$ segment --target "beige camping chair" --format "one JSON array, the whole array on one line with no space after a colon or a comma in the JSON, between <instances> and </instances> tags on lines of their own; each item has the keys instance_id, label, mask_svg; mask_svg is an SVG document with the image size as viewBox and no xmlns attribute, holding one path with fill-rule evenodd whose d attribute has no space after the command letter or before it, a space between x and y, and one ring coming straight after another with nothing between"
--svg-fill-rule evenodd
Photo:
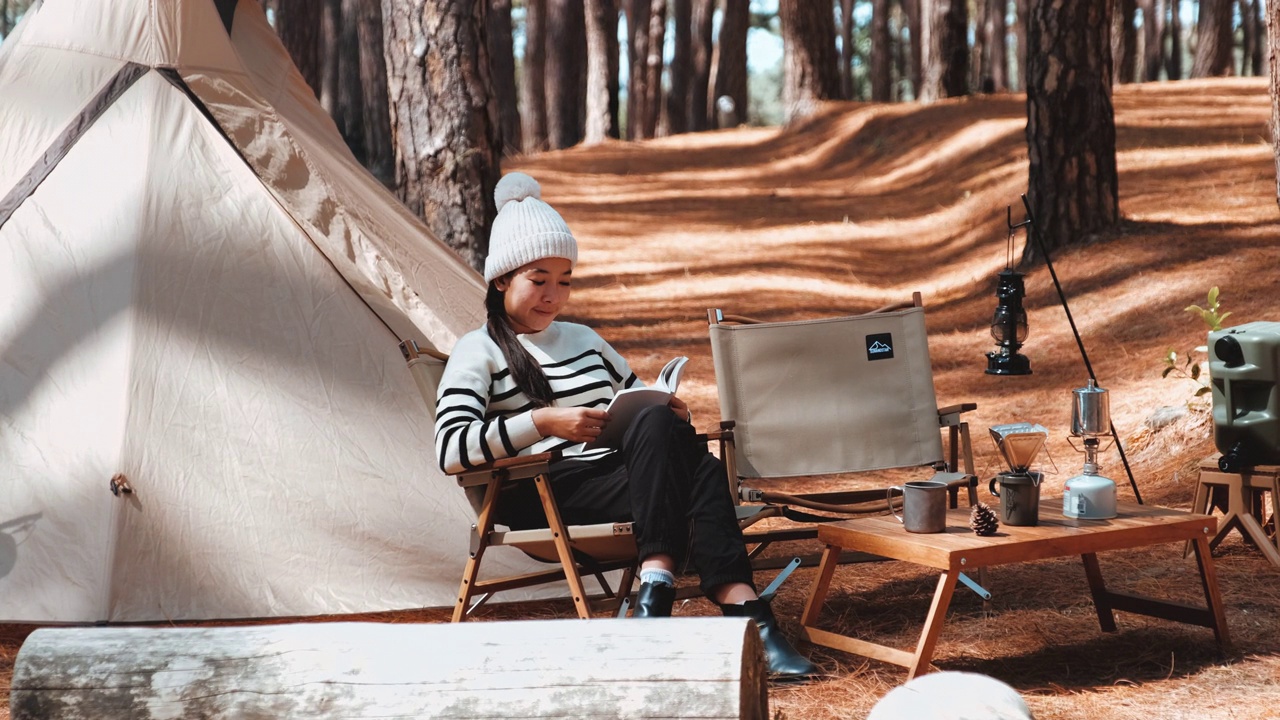
<instances>
[{"instance_id":1,"label":"beige camping chair","mask_svg":"<svg viewBox=\"0 0 1280 720\"><path fill-rule=\"evenodd\" d=\"M454 622L462 621L496 592L565 580L569 586L577 614L583 618L591 618L593 605L605 605L614 613L630 591L637 561L637 550L630 522L567 526L562 522L548 480L548 467L553 454L541 454L497 460L456 476L476 513L476 522L472 527L470 549L452 618ZM517 482L534 482L550 526L545 529L511 531L495 526L495 510L503 492ZM435 414L437 390L448 357L436 351L422 348L412 341L399 345L433 419ZM480 569L486 550L494 546L512 547L539 561L559 564L559 569L512 576L480 579ZM602 596L587 597L582 578L583 573L594 575L601 586ZM605 571L623 570L618 592L612 589L604 576Z\"/></svg>"},{"instance_id":2,"label":"beige camping chair","mask_svg":"<svg viewBox=\"0 0 1280 720\"><path fill-rule=\"evenodd\" d=\"M864 315L788 322L762 322L709 310L710 334L722 420L722 450L736 501L776 503L775 514L782 514L793 505L841 514L887 510L885 486L900 483L881 480L868 490L861 474L849 480L862 488L809 493L782 493L749 487L750 480L818 476L909 468L906 479L933 479L949 483L952 507L956 507L959 490L965 487L970 505L978 501L968 427L960 416L976 404L937 407L920 293L915 293L912 302L882 308ZM801 524L746 533L756 555L772 541L816 538L816 526ZM942 429L948 434L949 453L944 455Z\"/></svg>"}]
</instances>

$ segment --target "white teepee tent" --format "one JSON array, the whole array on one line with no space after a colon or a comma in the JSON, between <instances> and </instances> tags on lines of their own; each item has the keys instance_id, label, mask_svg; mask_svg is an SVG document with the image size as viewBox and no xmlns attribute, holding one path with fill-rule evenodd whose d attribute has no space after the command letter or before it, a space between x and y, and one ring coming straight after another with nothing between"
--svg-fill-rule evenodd
<instances>
[{"instance_id":1,"label":"white teepee tent","mask_svg":"<svg viewBox=\"0 0 1280 720\"><path fill-rule=\"evenodd\" d=\"M449 349L458 336L482 323L483 282L356 163L271 30L256 0L45 0L0 47L0 621L63 622L298 616L452 604L466 551L471 513L460 491L436 470L429 421L396 346L401 338ZM112 494L114 476L126 480L133 493Z\"/></svg>"}]
</instances>

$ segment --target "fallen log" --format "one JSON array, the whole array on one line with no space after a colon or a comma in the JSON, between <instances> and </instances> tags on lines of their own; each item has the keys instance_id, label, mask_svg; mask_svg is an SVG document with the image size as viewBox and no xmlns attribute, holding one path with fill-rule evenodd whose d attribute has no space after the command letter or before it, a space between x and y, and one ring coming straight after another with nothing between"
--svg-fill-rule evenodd
<instances>
[{"instance_id":1,"label":"fallen log","mask_svg":"<svg viewBox=\"0 0 1280 720\"><path fill-rule=\"evenodd\" d=\"M204 720L367 718L767 718L767 684L759 635L754 624L742 618L680 618L655 620L558 620L446 624L322 623L180 628L100 627L38 629L27 637L16 658L10 695L12 720L110 720L130 718L198 718Z\"/></svg>"}]
</instances>

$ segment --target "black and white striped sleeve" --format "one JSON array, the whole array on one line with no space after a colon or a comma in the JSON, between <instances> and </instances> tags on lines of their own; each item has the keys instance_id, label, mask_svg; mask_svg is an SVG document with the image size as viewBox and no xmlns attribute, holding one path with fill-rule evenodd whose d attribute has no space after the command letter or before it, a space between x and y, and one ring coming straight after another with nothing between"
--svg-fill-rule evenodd
<instances>
[{"instance_id":1,"label":"black and white striped sleeve","mask_svg":"<svg viewBox=\"0 0 1280 720\"><path fill-rule=\"evenodd\" d=\"M534 424L529 410L509 416L489 412L489 399L491 383L491 370L486 356L474 357L455 351L446 368L438 391L435 436L438 463L445 473L452 474L465 471L485 462L517 455L519 451L537 442L541 437Z\"/></svg>"}]
</instances>

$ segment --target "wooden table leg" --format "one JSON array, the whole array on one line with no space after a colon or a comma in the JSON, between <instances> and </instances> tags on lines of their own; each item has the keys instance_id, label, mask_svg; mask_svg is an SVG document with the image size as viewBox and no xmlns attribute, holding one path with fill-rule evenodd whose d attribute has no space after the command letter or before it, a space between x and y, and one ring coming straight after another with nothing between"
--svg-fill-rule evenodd
<instances>
[{"instance_id":1,"label":"wooden table leg","mask_svg":"<svg viewBox=\"0 0 1280 720\"><path fill-rule=\"evenodd\" d=\"M959 573L955 571L944 571L939 580L912 663L908 669L908 681L929 671L932 655L945 620L950 601L954 593Z\"/></svg>"},{"instance_id":2,"label":"wooden table leg","mask_svg":"<svg viewBox=\"0 0 1280 720\"><path fill-rule=\"evenodd\" d=\"M1213 619L1215 636L1221 648L1225 651L1230 649L1231 643L1226 622L1225 613L1216 578L1216 574L1210 549L1208 539L1204 537L1200 537L1194 540L1194 548L1208 610Z\"/></svg>"},{"instance_id":3,"label":"wooden table leg","mask_svg":"<svg viewBox=\"0 0 1280 720\"><path fill-rule=\"evenodd\" d=\"M1102 631L1107 632L1115 632L1117 628L1110 596L1106 589L1097 559L1096 554L1089 553L1081 556Z\"/></svg>"},{"instance_id":4,"label":"wooden table leg","mask_svg":"<svg viewBox=\"0 0 1280 720\"><path fill-rule=\"evenodd\" d=\"M819 564L818 572L810 589L807 601L801 617L801 625L805 628L815 625L829 590L829 586L836 568L839 563L841 548L836 546L827 545L822 554Z\"/></svg>"},{"instance_id":5,"label":"wooden table leg","mask_svg":"<svg viewBox=\"0 0 1280 720\"><path fill-rule=\"evenodd\" d=\"M1194 498L1189 512L1201 514L1211 514L1210 501L1210 487L1203 479L1198 480ZM1184 559L1190 553L1192 546L1192 541L1188 540L1184 545L1183 554Z\"/></svg>"}]
</instances>

